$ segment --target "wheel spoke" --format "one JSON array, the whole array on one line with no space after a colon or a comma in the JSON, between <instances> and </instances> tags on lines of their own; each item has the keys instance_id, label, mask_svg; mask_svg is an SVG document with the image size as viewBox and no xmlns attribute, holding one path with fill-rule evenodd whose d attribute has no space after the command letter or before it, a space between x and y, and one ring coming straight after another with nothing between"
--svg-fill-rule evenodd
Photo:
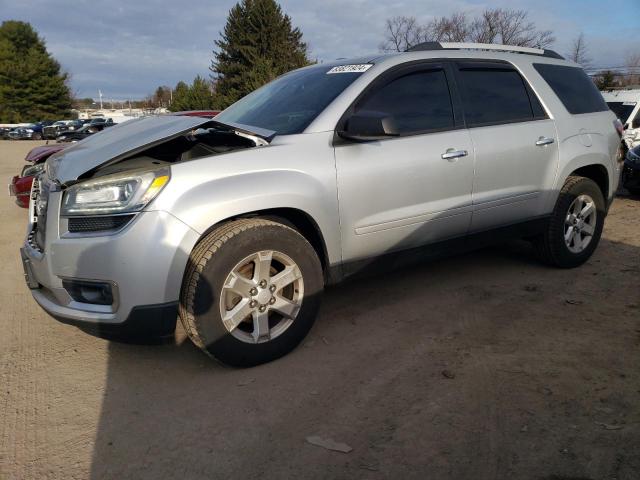
<instances>
[{"instance_id":1,"label":"wheel spoke","mask_svg":"<svg viewBox=\"0 0 640 480\"><path fill-rule=\"evenodd\" d=\"M270 272L272 257L273 252L269 251L262 251L257 253L254 262L255 265L253 278L254 282L258 283L262 280L268 280L270 276Z\"/></svg>"},{"instance_id":2,"label":"wheel spoke","mask_svg":"<svg viewBox=\"0 0 640 480\"><path fill-rule=\"evenodd\" d=\"M576 230L574 233L573 238L573 244L574 248L578 251L581 251L583 247L583 240L580 232Z\"/></svg>"},{"instance_id":3,"label":"wheel spoke","mask_svg":"<svg viewBox=\"0 0 640 480\"><path fill-rule=\"evenodd\" d=\"M589 224L585 223L583 226L581 231L587 235L590 236L592 236L594 232L594 226L593 226Z\"/></svg>"},{"instance_id":4,"label":"wheel spoke","mask_svg":"<svg viewBox=\"0 0 640 480\"><path fill-rule=\"evenodd\" d=\"M257 311L252 312L253 324L253 329L252 336L255 343L259 342L261 338L269 336L269 320L268 311L261 312Z\"/></svg>"},{"instance_id":5,"label":"wheel spoke","mask_svg":"<svg viewBox=\"0 0 640 480\"><path fill-rule=\"evenodd\" d=\"M583 203L584 203L581 197L579 197L575 199L571 212L575 215L576 215L581 211Z\"/></svg>"},{"instance_id":6,"label":"wheel spoke","mask_svg":"<svg viewBox=\"0 0 640 480\"><path fill-rule=\"evenodd\" d=\"M584 219L590 216L595 210L595 205L593 202L589 202L580 210L580 213Z\"/></svg>"},{"instance_id":7,"label":"wheel spoke","mask_svg":"<svg viewBox=\"0 0 640 480\"><path fill-rule=\"evenodd\" d=\"M573 238L575 230L573 226L569 226L565 234L564 239L565 237L565 241L569 246L571 243L571 239Z\"/></svg>"},{"instance_id":8,"label":"wheel spoke","mask_svg":"<svg viewBox=\"0 0 640 480\"><path fill-rule=\"evenodd\" d=\"M298 279L302 276L300 271L297 266L287 266L286 268L271 278L271 284L276 286L276 292L281 290L288 285L289 285Z\"/></svg>"},{"instance_id":9,"label":"wheel spoke","mask_svg":"<svg viewBox=\"0 0 640 480\"><path fill-rule=\"evenodd\" d=\"M234 308L224 314L222 320L228 330L231 331L235 329L245 318L251 314L252 310L249 304L251 300L243 298Z\"/></svg>"},{"instance_id":10,"label":"wheel spoke","mask_svg":"<svg viewBox=\"0 0 640 480\"><path fill-rule=\"evenodd\" d=\"M236 272L231 272L223 288L231 290L239 294L244 298L250 297L250 290L255 287L255 283L251 280L243 276Z\"/></svg>"},{"instance_id":11,"label":"wheel spoke","mask_svg":"<svg viewBox=\"0 0 640 480\"><path fill-rule=\"evenodd\" d=\"M276 295L276 302L270 308L285 317L291 319L295 318L300 307L300 305L281 296Z\"/></svg>"}]
</instances>

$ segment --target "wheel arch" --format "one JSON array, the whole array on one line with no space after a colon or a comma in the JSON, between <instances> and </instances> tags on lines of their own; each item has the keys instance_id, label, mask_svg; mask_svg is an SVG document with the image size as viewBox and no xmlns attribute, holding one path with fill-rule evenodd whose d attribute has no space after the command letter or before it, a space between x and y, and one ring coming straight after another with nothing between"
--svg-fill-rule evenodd
<instances>
[{"instance_id":1,"label":"wheel arch","mask_svg":"<svg viewBox=\"0 0 640 480\"><path fill-rule=\"evenodd\" d=\"M201 235L196 245L212 231L217 228L226 223L243 218L264 218L282 223L293 228L301 234L312 246L318 255L323 269L324 275L326 280L330 267L329 256L326 243L320 227L314 218L306 212L297 208L285 207L278 207L252 211L233 215L219 221L207 228Z\"/></svg>"},{"instance_id":2,"label":"wheel arch","mask_svg":"<svg viewBox=\"0 0 640 480\"><path fill-rule=\"evenodd\" d=\"M597 184L601 191L606 202L609 197L609 174L607 168L600 164L591 164L576 169L569 175L574 176L580 176L591 179Z\"/></svg>"}]
</instances>

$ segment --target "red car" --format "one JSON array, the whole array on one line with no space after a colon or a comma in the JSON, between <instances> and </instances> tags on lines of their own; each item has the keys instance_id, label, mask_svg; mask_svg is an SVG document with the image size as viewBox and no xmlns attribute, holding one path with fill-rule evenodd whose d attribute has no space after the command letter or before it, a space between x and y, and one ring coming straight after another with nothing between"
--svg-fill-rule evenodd
<instances>
[{"instance_id":1,"label":"red car","mask_svg":"<svg viewBox=\"0 0 640 480\"><path fill-rule=\"evenodd\" d=\"M16 204L23 208L28 208L29 204L29 197L34 176L44 168L44 162L54 153L67 147L70 144L53 144L49 145L45 145L33 148L25 157L25 161L29 163L23 167L22 172L18 175L14 176L9 186L9 194L16 197Z\"/></svg>"}]
</instances>

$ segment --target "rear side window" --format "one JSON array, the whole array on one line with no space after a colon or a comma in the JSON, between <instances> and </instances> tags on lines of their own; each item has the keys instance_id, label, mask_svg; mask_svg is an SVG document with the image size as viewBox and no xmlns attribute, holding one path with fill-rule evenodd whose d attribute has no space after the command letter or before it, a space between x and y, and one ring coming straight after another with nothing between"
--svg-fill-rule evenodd
<instances>
[{"instance_id":1,"label":"rear side window","mask_svg":"<svg viewBox=\"0 0 640 480\"><path fill-rule=\"evenodd\" d=\"M441 70L431 70L411 73L397 78L366 96L362 102L356 107L356 111L372 111L383 112L393 117L401 134L409 134L441 129L452 128L454 124L454 120L451 99L445 72Z\"/></svg>"},{"instance_id":2,"label":"rear side window","mask_svg":"<svg viewBox=\"0 0 640 480\"><path fill-rule=\"evenodd\" d=\"M513 69L491 68L463 68L458 69L462 85L462 97L466 121L468 126L478 126L532 120L545 114L534 95L536 109L535 115L532 106L528 89L519 73Z\"/></svg>"},{"instance_id":3,"label":"rear side window","mask_svg":"<svg viewBox=\"0 0 640 480\"><path fill-rule=\"evenodd\" d=\"M534 64L533 66L549 85L561 101L570 114L578 114L607 111L608 108L601 94L591 79L585 73L581 68L558 65L544 64Z\"/></svg>"}]
</instances>

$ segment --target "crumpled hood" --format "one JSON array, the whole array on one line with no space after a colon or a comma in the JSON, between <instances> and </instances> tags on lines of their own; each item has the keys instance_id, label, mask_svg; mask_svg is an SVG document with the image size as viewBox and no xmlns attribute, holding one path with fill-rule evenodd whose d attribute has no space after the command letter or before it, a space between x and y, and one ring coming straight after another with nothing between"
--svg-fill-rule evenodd
<instances>
[{"instance_id":1,"label":"crumpled hood","mask_svg":"<svg viewBox=\"0 0 640 480\"><path fill-rule=\"evenodd\" d=\"M47 161L47 172L51 178L61 184L67 183L76 180L84 174L107 164L116 162L123 158L150 147L157 143L176 137L211 122L212 120L198 117L164 115L134 119L105 129L51 156Z\"/></svg>"},{"instance_id":2,"label":"crumpled hood","mask_svg":"<svg viewBox=\"0 0 640 480\"><path fill-rule=\"evenodd\" d=\"M27 155L25 158L25 162L37 163L55 153L67 147L69 145L61 144L53 144L51 145L45 145L33 148Z\"/></svg>"}]
</instances>

